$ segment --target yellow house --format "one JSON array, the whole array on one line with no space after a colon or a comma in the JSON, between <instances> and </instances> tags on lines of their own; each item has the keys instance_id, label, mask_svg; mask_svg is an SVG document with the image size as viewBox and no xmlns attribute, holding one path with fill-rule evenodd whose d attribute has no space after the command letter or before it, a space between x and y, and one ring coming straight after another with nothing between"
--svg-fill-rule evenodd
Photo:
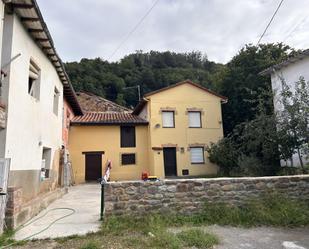
<instances>
[{"instance_id":1,"label":"yellow house","mask_svg":"<svg viewBox=\"0 0 309 249\"><path fill-rule=\"evenodd\" d=\"M205 149L211 142L215 142L223 137L221 106L227 99L199 85L187 80L165 88L146 94L143 99L137 106L132 113L110 113L88 112L84 116L75 118L72 123L69 145L74 175L77 183L98 178L103 174L107 160L112 160L111 180L125 180L140 179L143 171L161 178L183 176L195 176L217 174L217 166L209 162Z\"/></svg>"}]
</instances>

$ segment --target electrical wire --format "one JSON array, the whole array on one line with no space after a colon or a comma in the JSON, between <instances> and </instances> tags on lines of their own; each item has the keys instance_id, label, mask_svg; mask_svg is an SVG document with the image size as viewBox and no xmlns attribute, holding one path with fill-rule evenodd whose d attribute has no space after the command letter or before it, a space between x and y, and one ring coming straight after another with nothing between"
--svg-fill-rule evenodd
<instances>
[{"instance_id":1,"label":"electrical wire","mask_svg":"<svg viewBox=\"0 0 309 249\"><path fill-rule=\"evenodd\" d=\"M56 210L67 210L71 211L70 213L62 216L54 220L48 225L44 228L38 232L35 233L28 236L21 240L23 241L28 240L33 237L47 230L54 224L58 221L63 219L72 215L76 212L74 209L70 208L54 208L49 210L45 213L45 214L33 220L31 220L20 226L15 230L15 232L19 231L25 228L31 224L41 219L47 215L49 213ZM14 241L14 242L10 244L3 247L0 247L1 249L5 249L11 247L11 246L16 244L20 242L18 241Z\"/></svg>"},{"instance_id":2,"label":"electrical wire","mask_svg":"<svg viewBox=\"0 0 309 249\"><path fill-rule=\"evenodd\" d=\"M140 25L146 18L151 12L157 4L159 1L160 0L156 0L149 10L146 13L133 28L119 44L116 48L111 54L108 58L109 61L117 52L121 47L129 38L137 29Z\"/></svg>"},{"instance_id":3,"label":"electrical wire","mask_svg":"<svg viewBox=\"0 0 309 249\"><path fill-rule=\"evenodd\" d=\"M281 6L284 0L281 0L278 6L272 16L265 29L258 41L257 43L257 47L264 36L266 32L271 24L273 20Z\"/></svg>"}]
</instances>

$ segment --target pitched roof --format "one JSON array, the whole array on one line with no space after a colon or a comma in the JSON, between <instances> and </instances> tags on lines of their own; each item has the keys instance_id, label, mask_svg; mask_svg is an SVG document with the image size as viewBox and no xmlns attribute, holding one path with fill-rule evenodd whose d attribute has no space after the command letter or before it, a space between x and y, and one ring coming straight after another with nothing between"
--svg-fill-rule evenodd
<instances>
[{"instance_id":1,"label":"pitched roof","mask_svg":"<svg viewBox=\"0 0 309 249\"><path fill-rule=\"evenodd\" d=\"M77 98L82 108L85 112L132 112L132 110L117 104L104 98L88 92L83 91L77 93Z\"/></svg>"},{"instance_id":2,"label":"pitched roof","mask_svg":"<svg viewBox=\"0 0 309 249\"><path fill-rule=\"evenodd\" d=\"M87 112L82 116L78 116L74 117L71 123L73 125L120 125L124 124L129 125L147 125L148 123L149 122L137 116L130 113L115 113L93 112Z\"/></svg>"},{"instance_id":3,"label":"pitched roof","mask_svg":"<svg viewBox=\"0 0 309 249\"><path fill-rule=\"evenodd\" d=\"M69 78L65 70L64 65L62 61L56 51L52 38L45 22L42 15L36 0L11 0L6 2L7 9L11 11L16 13L20 18L20 20L25 28L38 46L49 59L55 68L62 83L64 88L64 95L76 115L80 115L83 113L81 108L77 100L76 95Z\"/></svg>"},{"instance_id":4,"label":"pitched roof","mask_svg":"<svg viewBox=\"0 0 309 249\"><path fill-rule=\"evenodd\" d=\"M170 89L180 86L180 85L189 84L202 90L215 96L219 98L224 102L225 102L229 99L226 97L216 93L211 90L200 85L189 80L184 80L186 81L179 82L175 84L159 89L148 93L144 95L144 100L143 98L135 108L132 113L136 115L140 113L140 112L143 108L147 102L146 98L153 95Z\"/></svg>"},{"instance_id":5,"label":"pitched roof","mask_svg":"<svg viewBox=\"0 0 309 249\"><path fill-rule=\"evenodd\" d=\"M270 74L275 70L280 70L280 69L298 61L302 60L304 58L309 56L309 49L307 49L303 51L299 53L298 53L294 56L293 56L282 62L278 64L272 66L266 69L259 73L259 74L264 76Z\"/></svg>"}]
</instances>

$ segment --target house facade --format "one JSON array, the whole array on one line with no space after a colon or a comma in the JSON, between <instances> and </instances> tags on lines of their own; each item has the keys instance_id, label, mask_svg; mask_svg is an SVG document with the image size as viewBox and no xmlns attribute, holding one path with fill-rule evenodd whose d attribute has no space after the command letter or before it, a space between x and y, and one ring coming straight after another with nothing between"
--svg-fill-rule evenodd
<instances>
[{"instance_id":1,"label":"house facade","mask_svg":"<svg viewBox=\"0 0 309 249\"><path fill-rule=\"evenodd\" d=\"M282 100L280 94L282 90L282 80L284 80L291 90L294 91L295 83L302 77L307 81L309 81L309 49L297 55L279 64L273 66L261 72L261 75L270 75L271 79L271 83L274 96L273 100L275 112L280 112L283 108L282 104ZM300 162L299 157L297 153L295 153L292 158L288 161L281 160L281 166L300 166ZM309 159L303 158L304 163L308 163Z\"/></svg>"},{"instance_id":2,"label":"house facade","mask_svg":"<svg viewBox=\"0 0 309 249\"><path fill-rule=\"evenodd\" d=\"M208 160L206 146L212 142L216 142L223 137L221 104L227 101L225 97L218 95L203 87L190 81L184 81L169 87L147 94L132 113L124 113L88 112L84 116L73 118L69 142L70 153L74 174L79 183L89 180L95 180L104 174L105 166L108 161L112 161L111 180L135 180L140 179L143 172L162 178L173 177L211 175L216 174L218 168ZM90 173L94 170L98 173ZM94 178L88 177L93 174Z\"/></svg>"},{"instance_id":3,"label":"house facade","mask_svg":"<svg viewBox=\"0 0 309 249\"><path fill-rule=\"evenodd\" d=\"M12 0L6 3L3 9L3 21L1 54L1 92L0 101L4 118L0 127L0 158L10 158L9 186L12 196L14 191L18 191L20 198L17 203L9 199L7 216L12 227L18 226L37 213L44 202L43 194L54 192L59 186L61 151L65 145L65 139L63 139L63 117L64 99L75 115L80 115L82 112L73 89L66 74L61 60L57 54L52 39L35 0L16 1Z\"/></svg>"}]
</instances>

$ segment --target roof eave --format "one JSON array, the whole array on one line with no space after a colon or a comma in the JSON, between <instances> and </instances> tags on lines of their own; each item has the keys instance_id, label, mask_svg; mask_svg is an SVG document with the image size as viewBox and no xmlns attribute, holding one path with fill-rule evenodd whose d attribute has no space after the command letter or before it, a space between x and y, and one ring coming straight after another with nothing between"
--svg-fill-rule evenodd
<instances>
[{"instance_id":1,"label":"roof eave","mask_svg":"<svg viewBox=\"0 0 309 249\"><path fill-rule=\"evenodd\" d=\"M30 35L38 46L49 59L53 65L58 75L58 76L64 87L64 89L66 85L70 93L64 91L64 94L72 108L75 115L82 115L83 113L82 109L77 100L75 92L68 76L65 70L64 64L57 53L51 36L38 5L36 0L31 0L31 4L21 4L12 0L5 3L11 6L13 10L20 18L23 25L28 30ZM42 34L46 38L39 38L35 37L35 33L30 32L31 28L29 23L31 23L30 19L34 21L36 18L40 25L42 30L34 30ZM21 12L18 13L17 10L26 7L30 9L34 9L35 14L36 15L30 18L25 16L22 16ZM48 44L46 47L46 43Z\"/></svg>"}]
</instances>

